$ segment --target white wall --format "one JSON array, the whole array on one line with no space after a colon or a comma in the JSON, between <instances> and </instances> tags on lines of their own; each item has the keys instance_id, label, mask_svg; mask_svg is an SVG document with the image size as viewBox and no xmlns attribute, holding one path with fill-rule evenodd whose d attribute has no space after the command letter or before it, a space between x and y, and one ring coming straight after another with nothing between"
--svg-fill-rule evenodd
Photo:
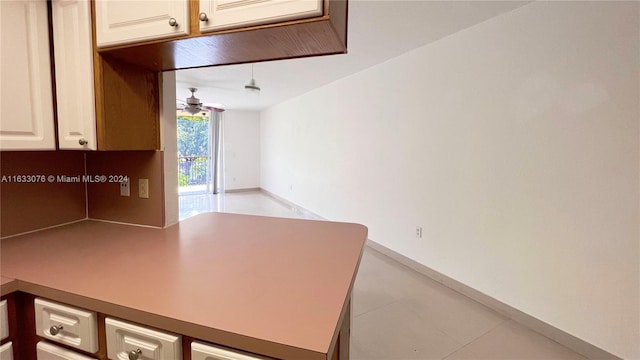
<instances>
[{"instance_id":1,"label":"white wall","mask_svg":"<svg viewBox=\"0 0 640 360\"><path fill-rule=\"evenodd\" d=\"M260 112L228 110L223 113L224 119L224 156L225 178L225 186L226 190L260 188Z\"/></svg>"},{"instance_id":2,"label":"white wall","mask_svg":"<svg viewBox=\"0 0 640 360\"><path fill-rule=\"evenodd\" d=\"M164 226L170 226L179 222L178 181L178 162L177 137L176 100L176 76L175 71L160 72L161 103L160 110L161 137L163 154L163 161L164 173L163 177L164 193Z\"/></svg>"},{"instance_id":3,"label":"white wall","mask_svg":"<svg viewBox=\"0 0 640 360\"><path fill-rule=\"evenodd\" d=\"M335 220L360 222L368 226L370 239L623 358L640 359L639 171L640 32L638 3L576 2L538 2L526 6L266 110L261 113L261 187L323 216ZM425 237L417 239L414 235L415 225L422 225Z\"/></svg>"}]
</instances>

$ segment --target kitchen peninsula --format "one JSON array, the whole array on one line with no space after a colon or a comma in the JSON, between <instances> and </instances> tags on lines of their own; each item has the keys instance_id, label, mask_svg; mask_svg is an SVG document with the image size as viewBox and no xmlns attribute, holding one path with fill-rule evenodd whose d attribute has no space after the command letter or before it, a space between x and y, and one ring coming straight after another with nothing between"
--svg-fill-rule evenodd
<instances>
[{"instance_id":1,"label":"kitchen peninsula","mask_svg":"<svg viewBox=\"0 0 640 360\"><path fill-rule=\"evenodd\" d=\"M97 313L99 351L84 354L106 360L105 316L181 336L184 359L190 359L191 339L251 354L259 358L292 359L348 359L351 293L367 234L366 226L354 224L216 213L200 214L166 229L159 229L86 220L64 226L4 239L0 244L1 253L2 297L15 296L19 331L20 360L35 358L35 343L43 338L33 335L33 298L37 297Z\"/></svg>"}]
</instances>

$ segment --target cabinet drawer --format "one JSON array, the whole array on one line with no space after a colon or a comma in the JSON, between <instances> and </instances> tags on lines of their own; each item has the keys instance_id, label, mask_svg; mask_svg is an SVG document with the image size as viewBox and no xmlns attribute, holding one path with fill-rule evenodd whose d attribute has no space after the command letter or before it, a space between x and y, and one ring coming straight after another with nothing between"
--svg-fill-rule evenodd
<instances>
[{"instance_id":1,"label":"cabinet drawer","mask_svg":"<svg viewBox=\"0 0 640 360\"><path fill-rule=\"evenodd\" d=\"M3 340L9 336L8 319L8 315L7 300L4 300L0 301L0 340Z\"/></svg>"},{"instance_id":2,"label":"cabinet drawer","mask_svg":"<svg viewBox=\"0 0 640 360\"><path fill-rule=\"evenodd\" d=\"M39 341L36 346L37 352L37 360L95 360L94 358L88 357L84 355L79 354L70 350L59 347L48 343L43 341Z\"/></svg>"},{"instance_id":3,"label":"cabinet drawer","mask_svg":"<svg viewBox=\"0 0 640 360\"><path fill-rule=\"evenodd\" d=\"M98 350L97 329L97 318L96 313L63 305L40 299L35 299L36 334L44 338L80 349L90 353L94 353Z\"/></svg>"},{"instance_id":4,"label":"cabinet drawer","mask_svg":"<svg viewBox=\"0 0 640 360\"><path fill-rule=\"evenodd\" d=\"M226 349L198 342L191 342L191 356L192 360L266 360L266 358L260 357Z\"/></svg>"},{"instance_id":5,"label":"cabinet drawer","mask_svg":"<svg viewBox=\"0 0 640 360\"><path fill-rule=\"evenodd\" d=\"M0 360L13 360L13 356L12 341L0 346Z\"/></svg>"},{"instance_id":6,"label":"cabinet drawer","mask_svg":"<svg viewBox=\"0 0 640 360\"><path fill-rule=\"evenodd\" d=\"M105 319L107 346L107 354L109 359L114 360L125 360L129 359L129 354L137 352L139 353L138 359L151 360L178 360L182 358L181 336L157 331L136 325L109 318Z\"/></svg>"}]
</instances>

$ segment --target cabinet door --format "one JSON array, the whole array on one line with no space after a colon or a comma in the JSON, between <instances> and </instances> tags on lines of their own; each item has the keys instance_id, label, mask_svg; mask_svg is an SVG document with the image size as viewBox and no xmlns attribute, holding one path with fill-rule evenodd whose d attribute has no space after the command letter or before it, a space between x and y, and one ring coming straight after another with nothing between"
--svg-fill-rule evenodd
<instances>
[{"instance_id":1,"label":"cabinet door","mask_svg":"<svg viewBox=\"0 0 640 360\"><path fill-rule=\"evenodd\" d=\"M182 360L182 336L158 331L140 326L109 318L105 318L105 327L107 346L107 354L110 359L115 360L131 358L150 360Z\"/></svg>"},{"instance_id":2,"label":"cabinet door","mask_svg":"<svg viewBox=\"0 0 640 360\"><path fill-rule=\"evenodd\" d=\"M92 353L96 352L99 348L98 339L97 313L68 306L37 298L34 302L36 333L40 337L57 342Z\"/></svg>"},{"instance_id":3,"label":"cabinet door","mask_svg":"<svg viewBox=\"0 0 640 360\"><path fill-rule=\"evenodd\" d=\"M187 35L189 30L189 21L188 0L134 0L130 1L95 1L96 38L98 47L118 45L183 35Z\"/></svg>"},{"instance_id":4,"label":"cabinet door","mask_svg":"<svg viewBox=\"0 0 640 360\"><path fill-rule=\"evenodd\" d=\"M31 0L29 1L0 1L0 80L0 150L22 149L29 150L55 149L55 140L48 25L47 6L46 0Z\"/></svg>"},{"instance_id":5,"label":"cabinet door","mask_svg":"<svg viewBox=\"0 0 640 360\"><path fill-rule=\"evenodd\" d=\"M191 359L194 360L266 360L266 358L258 357L244 353L231 350L220 347L197 342L192 342L191 347Z\"/></svg>"},{"instance_id":6,"label":"cabinet door","mask_svg":"<svg viewBox=\"0 0 640 360\"><path fill-rule=\"evenodd\" d=\"M0 346L0 360L13 360L13 351L12 342L8 342Z\"/></svg>"},{"instance_id":7,"label":"cabinet door","mask_svg":"<svg viewBox=\"0 0 640 360\"><path fill-rule=\"evenodd\" d=\"M200 0L200 19L204 19L206 14L206 20L200 22L200 30L203 32L224 29L244 27L263 24L274 23L305 18L320 16L323 14L323 0L265 0L261 1L247 0Z\"/></svg>"},{"instance_id":8,"label":"cabinet door","mask_svg":"<svg viewBox=\"0 0 640 360\"><path fill-rule=\"evenodd\" d=\"M45 342L41 341L36 344L37 360L95 360L95 359L85 356L67 349L62 348Z\"/></svg>"},{"instance_id":9,"label":"cabinet door","mask_svg":"<svg viewBox=\"0 0 640 360\"><path fill-rule=\"evenodd\" d=\"M1 301L0 302L0 340L4 340L5 339L9 336L8 315L8 309L7 300L3 300Z\"/></svg>"},{"instance_id":10,"label":"cabinet door","mask_svg":"<svg viewBox=\"0 0 640 360\"><path fill-rule=\"evenodd\" d=\"M92 40L91 29L91 17L89 0L52 0L52 13L54 48L55 64L55 82L57 98L58 139L59 149L97 150L96 131Z\"/></svg>"}]
</instances>

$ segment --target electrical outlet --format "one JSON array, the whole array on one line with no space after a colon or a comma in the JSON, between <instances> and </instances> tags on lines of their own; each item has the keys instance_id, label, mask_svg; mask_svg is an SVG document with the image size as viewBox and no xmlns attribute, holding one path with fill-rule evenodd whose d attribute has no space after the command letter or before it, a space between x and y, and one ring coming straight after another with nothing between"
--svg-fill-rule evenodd
<instances>
[{"instance_id":1,"label":"electrical outlet","mask_svg":"<svg viewBox=\"0 0 640 360\"><path fill-rule=\"evenodd\" d=\"M416 238L422 238L422 227L418 226L416 228Z\"/></svg>"},{"instance_id":2,"label":"electrical outlet","mask_svg":"<svg viewBox=\"0 0 640 360\"><path fill-rule=\"evenodd\" d=\"M138 185L139 193L139 198L149 198L149 184L148 179L139 179L139 187Z\"/></svg>"},{"instance_id":3,"label":"electrical outlet","mask_svg":"<svg viewBox=\"0 0 640 360\"><path fill-rule=\"evenodd\" d=\"M130 196L130 180L127 176L126 180L120 182L120 196Z\"/></svg>"}]
</instances>

